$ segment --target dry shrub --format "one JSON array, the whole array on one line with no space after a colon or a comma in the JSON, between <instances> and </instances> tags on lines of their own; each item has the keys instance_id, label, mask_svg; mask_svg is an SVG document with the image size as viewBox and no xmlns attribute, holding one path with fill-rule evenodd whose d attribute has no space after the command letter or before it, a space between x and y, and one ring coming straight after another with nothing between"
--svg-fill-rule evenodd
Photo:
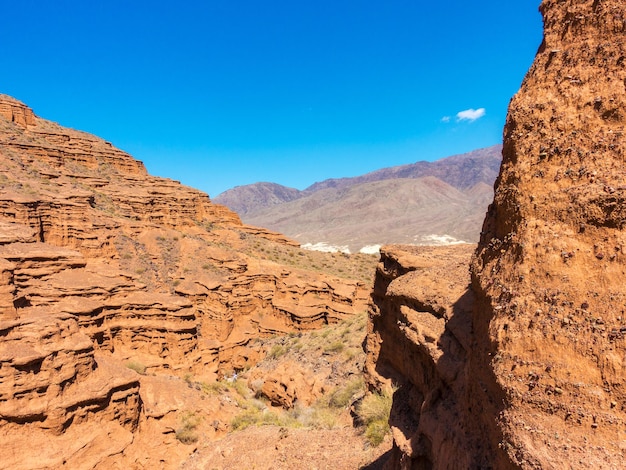
<instances>
[{"instance_id":1,"label":"dry shrub","mask_svg":"<svg viewBox=\"0 0 626 470\"><path fill-rule=\"evenodd\" d=\"M388 423L392 402L392 393L388 392L374 393L366 396L362 401L357 408L357 414L360 419L365 425L365 435L370 444L374 446L381 444L390 429Z\"/></svg>"}]
</instances>

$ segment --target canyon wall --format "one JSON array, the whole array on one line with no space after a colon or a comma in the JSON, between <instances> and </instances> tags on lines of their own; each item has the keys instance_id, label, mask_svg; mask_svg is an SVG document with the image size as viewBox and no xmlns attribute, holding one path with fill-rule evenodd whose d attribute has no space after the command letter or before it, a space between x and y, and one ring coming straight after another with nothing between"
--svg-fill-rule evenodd
<instances>
[{"instance_id":1,"label":"canyon wall","mask_svg":"<svg viewBox=\"0 0 626 470\"><path fill-rule=\"evenodd\" d=\"M248 367L259 359L259 350L249 347L253 339L263 336L319 327L366 309L367 288L363 283L266 260L262 250L297 250L297 244L279 234L243 225L235 213L210 201L208 195L172 180L150 176L142 163L98 137L59 126L36 116L29 107L10 97L0 94L0 435L4 444L0 468L90 468L137 465L176 467L177 455L192 452L174 438L173 427L184 403L185 387L172 393L172 377L196 377L208 382ZM39 442L48 443L39 454L27 451Z\"/></svg>"},{"instance_id":2,"label":"canyon wall","mask_svg":"<svg viewBox=\"0 0 626 470\"><path fill-rule=\"evenodd\" d=\"M384 253L377 277L371 331L368 341L370 385L381 388L391 378L398 386L390 419L396 444L390 468L622 468L626 450L626 338L625 176L626 54L626 6L618 0L545 0L540 7L544 20L544 39L519 92L512 98L504 132L503 163L478 246L471 262L470 277L460 275L457 282L470 288L449 290L447 308L437 307L439 301L419 277L429 279L433 268L423 261L424 253L412 258L397 254L399 249Z\"/></svg>"}]
</instances>

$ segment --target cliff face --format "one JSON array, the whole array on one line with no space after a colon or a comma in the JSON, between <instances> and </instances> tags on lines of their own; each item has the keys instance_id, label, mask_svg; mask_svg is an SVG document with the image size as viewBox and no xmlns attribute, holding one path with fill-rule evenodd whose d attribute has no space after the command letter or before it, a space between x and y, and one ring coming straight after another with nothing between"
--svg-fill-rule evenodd
<instances>
[{"instance_id":1,"label":"cliff face","mask_svg":"<svg viewBox=\"0 0 626 470\"><path fill-rule=\"evenodd\" d=\"M420 247L393 245L382 248L373 294L366 348L368 356L365 371L371 388L397 387L389 421L393 432L394 448L390 468L472 468L489 465L489 442L482 443L488 435L475 420L468 419L468 409L478 409L483 405L469 393L469 358L473 343L471 317L474 296L468 289L470 280L467 267L475 245L464 245L445 247Z\"/></svg>"},{"instance_id":2,"label":"cliff face","mask_svg":"<svg viewBox=\"0 0 626 470\"><path fill-rule=\"evenodd\" d=\"M26 105L0 94L0 431L4 448L0 468L79 467L122 465L134 462L175 467L176 455L192 451L176 441L172 433L186 390L172 391L172 382L141 376L124 365L162 377L190 374L208 381L254 364L259 353L248 346L258 336L318 327L365 309L366 289L362 283L328 276L262 259L261 249L295 249L296 244L281 235L241 224L237 214L211 202L206 194L167 179L149 176L142 163L97 137L69 129L36 117ZM23 450L41 440L50 444L37 456Z\"/></svg>"},{"instance_id":3,"label":"cliff face","mask_svg":"<svg viewBox=\"0 0 626 470\"><path fill-rule=\"evenodd\" d=\"M396 443L396 468L493 466L499 468L619 468L624 464L626 420L626 383L625 250L624 121L626 114L625 24L626 8L620 1L544 1L541 5L545 29L543 42L518 94L512 99L504 133L503 161L495 192L471 266L471 288L451 302L453 310L461 305L467 327L462 334L450 319L430 340L418 336L411 347L427 351L429 343L442 351L440 357L430 351L408 370L388 339L399 333L385 317L411 299L410 308L418 312L430 311L427 292L413 290L399 302L394 291L378 294L373 314L372 340L382 340L381 351L370 356L384 358L371 375L373 384L380 380L376 372L386 372L401 385L394 408L406 410L402 419L391 417ZM441 368L446 357L461 361L453 378ZM427 325L417 321L412 329L419 331ZM390 285L409 282L404 275ZM450 346L451 334L462 347ZM451 422L445 433L438 422ZM380 270L378 283L387 276Z\"/></svg>"},{"instance_id":4,"label":"cliff face","mask_svg":"<svg viewBox=\"0 0 626 470\"><path fill-rule=\"evenodd\" d=\"M625 143L623 135L626 115L626 80L625 57L626 7L620 1L544 1L541 6L545 24L545 37L535 61L520 90L511 103L504 134L503 166L496 187L495 199L485 221L484 232L472 267L474 288L481 302L474 328L487 330L497 356L492 361L493 370L509 402L502 418L504 432L510 436L510 454L515 462L533 461L557 467L564 457L582 467L602 467L622 456L625 425L626 346L624 342L626 289L625 282Z\"/></svg>"}]
</instances>

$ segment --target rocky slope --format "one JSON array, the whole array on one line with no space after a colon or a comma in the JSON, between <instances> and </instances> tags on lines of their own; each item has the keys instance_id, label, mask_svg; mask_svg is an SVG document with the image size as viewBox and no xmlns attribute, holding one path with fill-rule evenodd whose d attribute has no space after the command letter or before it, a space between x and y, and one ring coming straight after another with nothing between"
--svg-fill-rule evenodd
<instances>
[{"instance_id":1,"label":"rocky slope","mask_svg":"<svg viewBox=\"0 0 626 470\"><path fill-rule=\"evenodd\" d=\"M445 236L476 242L485 211L493 196L492 186L501 162L501 145L431 162L422 161L413 164L387 168L353 178L330 179L315 184L303 191L269 183L260 183L234 188L218 196L215 200L239 212L245 222L285 233L303 243L317 244L323 242L329 245L349 248L353 253L366 246L388 243L436 243Z\"/></svg>"},{"instance_id":2,"label":"rocky slope","mask_svg":"<svg viewBox=\"0 0 626 470\"><path fill-rule=\"evenodd\" d=\"M222 193L215 197L214 201L225 206L230 208L241 216L253 215L264 209L277 205L289 202L303 197L303 191L293 188L274 183L266 182L260 182L253 184L238 186Z\"/></svg>"},{"instance_id":3,"label":"rocky slope","mask_svg":"<svg viewBox=\"0 0 626 470\"><path fill-rule=\"evenodd\" d=\"M316 244L321 242L357 252L366 247L390 242L424 244L437 244L438 239L475 240L487 207L484 195L491 200L492 190L489 186L477 187L472 194L462 192L435 177L425 177L416 179L406 178L385 180L360 184L341 189L329 188L317 191L309 196L273 207L255 216L249 216L247 220L251 223L273 228L289 234L302 243Z\"/></svg>"},{"instance_id":4,"label":"rocky slope","mask_svg":"<svg viewBox=\"0 0 626 470\"><path fill-rule=\"evenodd\" d=\"M0 422L3 450L0 468L98 467L156 465L173 468L191 451L173 433L185 407L198 408L209 424L229 413L215 398L199 408L193 404L206 397L197 391L189 390L181 378L190 374L209 382L254 364L262 353L249 345L252 339L276 333L316 328L365 309L367 289L362 281L333 277L264 259L268 251L289 253L294 260L304 256L295 243L278 234L242 224L235 212L211 202L206 194L167 179L149 176L141 163L101 139L38 118L26 105L0 94ZM37 455L24 451L42 440L49 444ZM216 425L211 431L212 435L227 429Z\"/></svg>"},{"instance_id":5,"label":"rocky slope","mask_svg":"<svg viewBox=\"0 0 626 470\"><path fill-rule=\"evenodd\" d=\"M504 134L503 163L479 244L471 263L471 276L454 273L456 266L468 266L468 260L441 264L442 254L434 262L429 253L394 249L385 251L377 278L371 330L368 340L370 386L385 387L385 378L398 384L391 419L395 442L394 456L388 468L624 468L626 421L626 350L624 230L624 133L626 73L623 64L626 9L622 1L544 0L540 8L544 18L544 39L534 63L510 106ZM447 284L451 273L455 288L441 292L441 284Z\"/></svg>"}]
</instances>

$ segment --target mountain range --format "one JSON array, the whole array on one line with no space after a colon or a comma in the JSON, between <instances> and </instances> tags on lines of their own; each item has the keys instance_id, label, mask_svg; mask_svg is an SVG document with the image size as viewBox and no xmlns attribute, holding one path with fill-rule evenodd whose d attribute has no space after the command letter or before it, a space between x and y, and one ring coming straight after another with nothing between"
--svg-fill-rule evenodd
<instances>
[{"instance_id":1,"label":"mountain range","mask_svg":"<svg viewBox=\"0 0 626 470\"><path fill-rule=\"evenodd\" d=\"M281 232L312 248L345 251L375 251L379 245L390 243L406 243L424 245L453 243L459 241L476 242L487 206L493 197L493 185L499 170L501 159L501 144L450 157L433 162L421 161L411 164L385 168L356 177L329 179L314 184L302 191L274 183L263 182L233 188L215 197L214 201L237 212L245 223L264 227Z\"/></svg>"}]
</instances>

